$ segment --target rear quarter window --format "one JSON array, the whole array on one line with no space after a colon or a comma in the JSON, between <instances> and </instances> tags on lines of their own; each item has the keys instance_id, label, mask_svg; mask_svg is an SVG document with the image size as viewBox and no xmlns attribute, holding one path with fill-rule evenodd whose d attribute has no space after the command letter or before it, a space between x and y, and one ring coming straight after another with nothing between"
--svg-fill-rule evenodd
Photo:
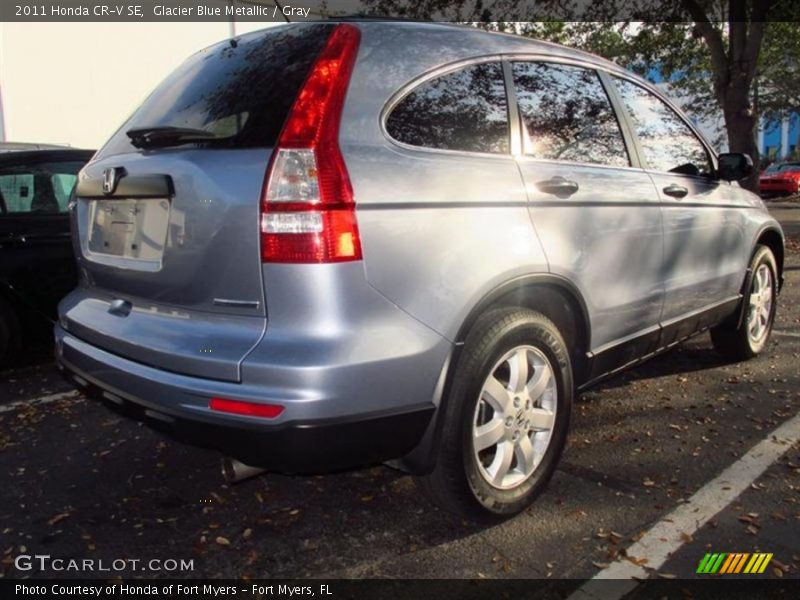
<instances>
[{"instance_id":1,"label":"rear quarter window","mask_svg":"<svg viewBox=\"0 0 800 600\"><path fill-rule=\"evenodd\" d=\"M199 129L215 134L216 139L192 144L213 148L245 148L274 146L290 109L314 61L330 35L333 25L294 23L253 33L206 48L190 57L158 86L101 150L100 156L136 151L125 132L131 129L166 126Z\"/></svg>"},{"instance_id":2,"label":"rear quarter window","mask_svg":"<svg viewBox=\"0 0 800 600\"><path fill-rule=\"evenodd\" d=\"M506 94L501 64L494 62L487 62L468 66L424 82L410 92L393 107L386 120L386 132L396 141L413 146L436 149L486 153L509 153L509 124Z\"/></svg>"}]
</instances>

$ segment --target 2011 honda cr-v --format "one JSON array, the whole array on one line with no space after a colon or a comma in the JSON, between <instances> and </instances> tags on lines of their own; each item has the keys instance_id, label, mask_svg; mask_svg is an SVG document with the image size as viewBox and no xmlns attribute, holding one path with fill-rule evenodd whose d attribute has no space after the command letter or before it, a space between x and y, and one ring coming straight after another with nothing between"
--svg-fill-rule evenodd
<instances>
[{"instance_id":1,"label":"2011 honda cr-v","mask_svg":"<svg viewBox=\"0 0 800 600\"><path fill-rule=\"evenodd\" d=\"M738 360L759 354L769 339L783 267L783 234L758 197L738 186L753 166L745 155L717 155L682 113L652 86L606 60L551 44L448 25L354 21L290 24L231 39L195 54L161 84L83 170L71 205L81 284L61 304L56 334L58 362L74 383L105 402L191 443L212 447L249 465L293 473L318 472L391 460L418 476L424 490L445 508L468 514L514 514L528 505L549 479L565 444L574 392L710 327L715 347Z\"/></svg>"}]
</instances>

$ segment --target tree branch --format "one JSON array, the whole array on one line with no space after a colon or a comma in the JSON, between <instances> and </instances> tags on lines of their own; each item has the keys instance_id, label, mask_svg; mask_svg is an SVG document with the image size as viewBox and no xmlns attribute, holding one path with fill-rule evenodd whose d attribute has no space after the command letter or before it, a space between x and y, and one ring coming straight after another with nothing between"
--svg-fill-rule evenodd
<instances>
[{"instance_id":1,"label":"tree branch","mask_svg":"<svg viewBox=\"0 0 800 600\"><path fill-rule=\"evenodd\" d=\"M751 15L750 33L747 39L743 54L743 59L747 66L746 73L748 85L753 80L757 66L759 56L766 27L765 19L769 11L774 6L774 0L762 0L754 5Z\"/></svg>"},{"instance_id":2,"label":"tree branch","mask_svg":"<svg viewBox=\"0 0 800 600\"><path fill-rule=\"evenodd\" d=\"M711 23L702 7L698 4L696 0L681 0L681 4L689 14L708 45L711 58L712 64L721 84L724 86L728 80L728 58L725 51L721 34Z\"/></svg>"}]
</instances>

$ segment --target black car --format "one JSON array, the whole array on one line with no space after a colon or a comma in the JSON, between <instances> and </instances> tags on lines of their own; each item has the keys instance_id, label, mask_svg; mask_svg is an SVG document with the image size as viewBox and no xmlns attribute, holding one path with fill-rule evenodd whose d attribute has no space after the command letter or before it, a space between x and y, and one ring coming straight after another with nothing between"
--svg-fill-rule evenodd
<instances>
[{"instance_id":1,"label":"black car","mask_svg":"<svg viewBox=\"0 0 800 600\"><path fill-rule=\"evenodd\" d=\"M0 143L0 368L6 366L19 350L47 336L59 300L76 285L76 270L71 243L68 213L68 203L78 172L95 151L36 144Z\"/></svg>"}]
</instances>

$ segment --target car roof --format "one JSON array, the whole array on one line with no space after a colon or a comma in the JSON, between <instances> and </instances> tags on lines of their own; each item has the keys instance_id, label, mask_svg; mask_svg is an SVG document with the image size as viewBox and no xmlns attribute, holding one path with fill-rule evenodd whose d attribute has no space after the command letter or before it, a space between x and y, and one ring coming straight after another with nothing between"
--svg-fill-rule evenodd
<instances>
[{"instance_id":1,"label":"car roof","mask_svg":"<svg viewBox=\"0 0 800 600\"><path fill-rule=\"evenodd\" d=\"M550 54L564 58L570 58L584 62L591 63L608 70L625 70L615 63L592 53L550 42L509 32L489 31L482 28L464 24L397 20L374 18L345 18L338 21L355 23L361 27L368 27L372 24L380 23L384 27L391 27L406 30L426 31L434 34L446 31L458 31L462 40L468 44L470 40L480 40L495 46L497 52L533 53L546 55Z\"/></svg>"},{"instance_id":2,"label":"car roof","mask_svg":"<svg viewBox=\"0 0 800 600\"><path fill-rule=\"evenodd\" d=\"M613 71L638 78L644 83L648 82L613 62L591 53L554 43L512 33L489 31L472 25L357 16L332 18L321 21L296 21L246 33L235 37L240 39L261 34L282 27L294 27L318 23L351 23L366 32L375 32L390 39L392 33L402 34L417 34L415 41L423 39L433 50L447 44L457 45L459 54L465 56L486 53L497 53L536 54L583 62L609 71ZM209 46L203 50L231 42L226 40ZM420 51L416 47L413 53L417 57Z\"/></svg>"},{"instance_id":3,"label":"car roof","mask_svg":"<svg viewBox=\"0 0 800 600\"><path fill-rule=\"evenodd\" d=\"M29 144L31 145L24 145L23 149L0 148L0 164L8 165L16 163L54 161L75 160L80 160L88 162L96 150L73 148L61 146Z\"/></svg>"},{"instance_id":4,"label":"car roof","mask_svg":"<svg viewBox=\"0 0 800 600\"><path fill-rule=\"evenodd\" d=\"M11 152L20 151L41 150L68 149L71 147L64 145L42 143L17 142L0 142L0 152Z\"/></svg>"}]
</instances>

